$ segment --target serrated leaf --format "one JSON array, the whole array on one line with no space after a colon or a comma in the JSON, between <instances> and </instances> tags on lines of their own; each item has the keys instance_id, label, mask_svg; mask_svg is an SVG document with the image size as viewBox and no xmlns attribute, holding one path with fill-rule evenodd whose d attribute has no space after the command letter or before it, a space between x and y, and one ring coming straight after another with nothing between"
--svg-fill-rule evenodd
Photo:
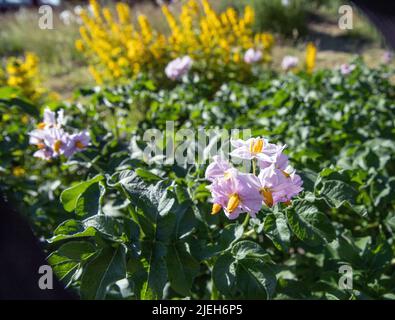
<instances>
[{"instance_id":1,"label":"serrated leaf","mask_svg":"<svg viewBox=\"0 0 395 320\"><path fill-rule=\"evenodd\" d=\"M270 257L268 255L260 245L252 241L248 240L243 240L233 244L231 251L235 259L240 260L247 258L258 258L266 261L270 261Z\"/></svg>"},{"instance_id":2,"label":"serrated leaf","mask_svg":"<svg viewBox=\"0 0 395 320\"><path fill-rule=\"evenodd\" d=\"M81 298L89 300L94 299L103 299L105 298L108 286L126 277L126 272L125 251L123 246L118 246L117 248L107 247L103 248L96 258L87 264L81 279L81 286L80 288Z\"/></svg>"},{"instance_id":3,"label":"serrated leaf","mask_svg":"<svg viewBox=\"0 0 395 320\"><path fill-rule=\"evenodd\" d=\"M294 234L300 239L313 246L329 242L335 238L335 231L329 219L321 212L319 212L317 208L306 202L300 202L285 212L290 227Z\"/></svg>"},{"instance_id":4,"label":"serrated leaf","mask_svg":"<svg viewBox=\"0 0 395 320\"><path fill-rule=\"evenodd\" d=\"M266 235L270 238L277 249L286 252L289 246L291 234L287 224L287 221L282 212L277 214L270 214L266 217L264 221L264 225L263 229Z\"/></svg>"},{"instance_id":5,"label":"serrated leaf","mask_svg":"<svg viewBox=\"0 0 395 320\"><path fill-rule=\"evenodd\" d=\"M345 182L337 180L327 180L323 182L323 185L319 192L319 195L324 196L338 209L343 203L347 202L353 205L358 194L356 190Z\"/></svg>"}]
</instances>

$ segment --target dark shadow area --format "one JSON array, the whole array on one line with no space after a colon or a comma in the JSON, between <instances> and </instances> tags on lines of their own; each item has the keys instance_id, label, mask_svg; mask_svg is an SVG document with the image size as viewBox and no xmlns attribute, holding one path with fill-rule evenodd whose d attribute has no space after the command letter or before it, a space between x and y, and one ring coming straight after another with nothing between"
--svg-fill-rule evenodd
<instances>
[{"instance_id":1,"label":"dark shadow area","mask_svg":"<svg viewBox=\"0 0 395 320\"><path fill-rule=\"evenodd\" d=\"M54 276L53 281L53 289L40 289L38 284L40 278L44 275L39 273L39 266L48 265L41 247L38 240L34 235L27 221L13 209L0 193L0 299L7 300L17 299L30 300L53 300L76 299L74 295L63 288L63 286Z\"/></svg>"}]
</instances>

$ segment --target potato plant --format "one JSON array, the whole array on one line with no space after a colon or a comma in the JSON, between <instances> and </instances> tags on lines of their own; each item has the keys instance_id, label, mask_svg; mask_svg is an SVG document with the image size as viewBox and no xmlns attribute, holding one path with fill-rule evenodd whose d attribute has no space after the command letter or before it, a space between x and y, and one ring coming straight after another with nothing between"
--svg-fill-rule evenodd
<instances>
[{"instance_id":1,"label":"potato plant","mask_svg":"<svg viewBox=\"0 0 395 320\"><path fill-rule=\"evenodd\" d=\"M370 69L358 60L354 69L346 76L335 70L321 70L310 75L303 72L279 74L265 72L251 83L226 82L216 89L190 75L172 88L162 89L142 75L128 84L110 87L86 88L76 92L76 104L59 103L51 105L52 110L64 109L66 132L89 130L90 142L66 158L64 153L47 161L32 157L37 147L28 144L29 134L42 119L34 105L17 98L4 88L0 92L0 109L3 114L0 139L1 189L28 216L37 235L45 237L49 263L65 285L84 299L395 299L395 199L393 195L395 170L394 87L389 81L390 71L386 68ZM286 201L264 206L251 219L246 212L231 220L223 211L212 214L212 196L205 173L213 158L208 154L203 161L184 164L155 161L148 162L138 152L149 145L143 136L148 129L166 130L167 121L173 121L175 129L250 129L253 137L265 137L274 143L287 144L284 152L303 182L303 191ZM341 282L345 265L352 274L352 283L344 287ZM30 119L24 127L20 128L21 113ZM176 146L184 142L174 139Z\"/></svg>"}]
</instances>

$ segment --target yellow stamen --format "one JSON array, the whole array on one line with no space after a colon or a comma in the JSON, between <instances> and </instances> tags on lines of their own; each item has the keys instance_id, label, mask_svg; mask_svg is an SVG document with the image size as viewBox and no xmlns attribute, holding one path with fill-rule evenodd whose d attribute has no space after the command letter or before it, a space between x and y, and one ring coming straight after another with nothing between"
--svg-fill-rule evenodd
<instances>
[{"instance_id":1,"label":"yellow stamen","mask_svg":"<svg viewBox=\"0 0 395 320\"><path fill-rule=\"evenodd\" d=\"M214 215L218 213L219 213L222 208L222 206L220 204L214 203L212 207L212 209L211 214Z\"/></svg>"},{"instance_id":2,"label":"yellow stamen","mask_svg":"<svg viewBox=\"0 0 395 320\"><path fill-rule=\"evenodd\" d=\"M250 146L250 152L254 154L256 154L262 152L264 144L264 140L263 139L260 139L256 140L252 140Z\"/></svg>"},{"instance_id":3,"label":"yellow stamen","mask_svg":"<svg viewBox=\"0 0 395 320\"><path fill-rule=\"evenodd\" d=\"M231 213L239 206L240 202L240 198L238 194L235 193L231 195L228 201L227 207L227 211L230 213Z\"/></svg>"},{"instance_id":4,"label":"yellow stamen","mask_svg":"<svg viewBox=\"0 0 395 320\"><path fill-rule=\"evenodd\" d=\"M40 122L37 126L38 129L43 130L46 126L47 125L43 122Z\"/></svg>"},{"instance_id":5,"label":"yellow stamen","mask_svg":"<svg viewBox=\"0 0 395 320\"><path fill-rule=\"evenodd\" d=\"M82 149L86 146L80 141L76 141L75 144L76 148L81 149Z\"/></svg>"},{"instance_id":6,"label":"yellow stamen","mask_svg":"<svg viewBox=\"0 0 395 320\"><path fill-rule=\"evenodd\" d=\"M60 149L62 145L62 141L58 140L56 140L54 144L54 147L53 148L56 153L59 153Z\"/></svg>"},{"instance_id":7,"label":"yellow stamen","mask_svg":"<svg viewBox=\"0 0 395 320\"><path fill-rule=\"evenodd\" d=\"M260 191L260 192L263 197L265 203L268 207L272 207L273 205L273 199L272 190L271 192L270 188L262 188Z\"/></svg>"}]
</instances>

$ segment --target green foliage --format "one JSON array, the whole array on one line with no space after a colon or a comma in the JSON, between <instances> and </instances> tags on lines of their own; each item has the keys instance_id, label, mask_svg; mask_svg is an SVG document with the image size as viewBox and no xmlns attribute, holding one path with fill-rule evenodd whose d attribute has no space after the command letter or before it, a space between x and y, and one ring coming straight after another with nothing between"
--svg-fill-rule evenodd
<instances>
[{"instance_id":1,"label":"green foliage","mask_svg":"<svg viewBox=\"0 0 395 320\"><path fill-rule=\"evenodd\" d=\"M77 154L66 162L62 158L47 164L31 158L32 150L27 147L26 132L34 126L30 122L26 131L21 131L17 120L9 120L0 130L14 142L11 147L8 139L0 138L0 154L2 171L8 174L3 189L12 199L18 199L33 223L36 232L49 240L49 262L63 282L86 299L232 299L391 299L395 293L395 276L394 267L395 199L392 191L395 185L394 86L388 82L388 69L369 69L357 60L357 67L347 78L335 70L322 70L310 76L304 73L280 75L263 74L252 84L226 83L218 88L193 80L179 84L173 89L157 89L143 77L130 84L114 88L81 90L78 95L79 105L64 106L71 126L81 128L89 127L93 144L81 155ZM255 219L230 221L222 214L212 216L204 176L206 165L146 164L130 145L146 146L143 136L147 128L166 128L166 120L174 120L177 128L248 128L256 135L266 135L273 141L286 143L289 159L304 179L304 191L287 206L282 204L260 210ZM338 285L342 264L353 267L353 289L343 290ZM0 96L1 112L25 108L8 97ZM20 161L26 169L26 176L17 177L11 175L14 161ZM143 119L132 119L131 110L139 109ZM21 150L19 158L11 154L13 149Z\"/></svg>"},{"instance_id":2,"label":"green foliage","mask_svg":"<svg viewBox=\"0 0 395 320\"><path fill-rule=\"evenodd\" d=\"M277 33L287 37L291 37L295 35L295 31L299 35L304 35L307 31L307 26L308 6L305 1L295 0L290 0L287 5L285 1L279 0L249 0L245 1L239 0L226 0L221 2L221 7L226 8L226 7L233 6L240 10L247 4L250 4L254 8L256 16L255 26L256 30L263 31L269 31Z\"/></svg>"}]
</instances>

